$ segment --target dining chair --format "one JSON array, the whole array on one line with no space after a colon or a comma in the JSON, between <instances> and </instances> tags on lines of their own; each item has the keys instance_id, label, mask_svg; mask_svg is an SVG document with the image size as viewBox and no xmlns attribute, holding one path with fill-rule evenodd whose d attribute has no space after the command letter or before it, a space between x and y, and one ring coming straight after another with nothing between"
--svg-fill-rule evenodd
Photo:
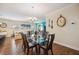
<instances>
[{"instance_id":1,"label":"dining chair","mask_svg":"<svg viewBox=\"0 0 79 59\"><path fill-rule=\"evenodd\" d=\"M36 47L36 43L33 43L29 42L31 43L28 42L26 34L21 33L23 41L23 45L24 51L25 53L27 49L27 56L29 53L29 51L31 48L33 53L33 48Z\"/></svg>"},{"instance_id":2,"label":"dining chair","mask_svg":"<svg viewBox=\"0 0 79 59\"><path fill-rule=\"evenodd\" d=\"M40 48L44 50L44 54L46 54L47 55L49 50L51 50L52 56L53 54L53 43L55 36L55 34L49 34L47 39L48 40L44 42L45 44L44 45L40 45Z\"/></svg>"}]
</instances>

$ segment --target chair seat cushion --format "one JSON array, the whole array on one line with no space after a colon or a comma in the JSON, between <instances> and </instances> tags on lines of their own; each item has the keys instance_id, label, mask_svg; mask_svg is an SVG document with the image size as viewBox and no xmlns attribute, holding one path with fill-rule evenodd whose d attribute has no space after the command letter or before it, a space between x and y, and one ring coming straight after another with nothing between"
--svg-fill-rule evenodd
<instances>
[{"instance_id":1,"label":"chair seat cushion","mask_svg":"<svg viewBox=\"0 0 79 59\"><path fill-rule=\"evenodd\" d=\"M37 43L35 42L29 42L29 47L33 47L37 45Z\"/></svg>"},{"instance_id":2,"label":"chair seat cushion","mask_svg":"<svg viewBox=\"0 0 79 59\"><path fill-rule=\"evenodd\" d=\"M40 45L43 46L47 45L48 42L46 41L42 42L41 41Z\"/></svg>"},{"instance_id":3,"label":"chair seat cushion","mask_svg":"<svg viewBox=\"0 0 79 59\"><path fill-rule=\"evenodd\" d=\"M34 44L30 43L29 42L29 47L34 46Z\"/></svg>"},{"instance_id":4,"label":"chair seat cushion","mask_svg":"<svg viewBox=\"0 0 79 59\"><path fill-rule=\"evenodd\" d=\"M45 42L44 42L41 44L40 45L41 48L46 49L47 47L46 48L47 42L46 40Z\"/></svg>"}]
</instances>

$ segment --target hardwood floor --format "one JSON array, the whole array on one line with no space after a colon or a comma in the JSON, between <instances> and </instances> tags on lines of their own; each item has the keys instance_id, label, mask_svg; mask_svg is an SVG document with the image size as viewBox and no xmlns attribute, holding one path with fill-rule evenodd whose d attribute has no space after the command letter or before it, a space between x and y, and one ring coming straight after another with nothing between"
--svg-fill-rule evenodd
<instances>
[{"instance_id":1,"label":"hardwood floor","mask_svg":"<svg viewBox=\"0 0 79 59\"><path fill-rule=\"evenodd\" d=\"M62 46L57 44L54 44L54 46L53 50L55 55L79 55L79 51L74 50L67 47Z\"/></svg>"},{"instance_id":2,"label":"hardwood floor","mask_svg":"<svg viewBox=\"0 0 79 59\"><path fill-rule=\"evenodd\" d=\"M27 54L23 52L22 44L22 40L17 40L16 42L14 38L6 38L3 42L2 40L2 44L0 44L0 55L25 55ZM60 45L54 43L54 49L53 47L54 55L79 55L79 51L74 50ZM43 55L43 51L41 49L41 55ZM35 51L33 51L33 55L36 55ZM31 55L32 54L31 51L31 49L29 54ZM49 50L49 55L51 55L51 52Z\"/></svg>"}]
</instances>

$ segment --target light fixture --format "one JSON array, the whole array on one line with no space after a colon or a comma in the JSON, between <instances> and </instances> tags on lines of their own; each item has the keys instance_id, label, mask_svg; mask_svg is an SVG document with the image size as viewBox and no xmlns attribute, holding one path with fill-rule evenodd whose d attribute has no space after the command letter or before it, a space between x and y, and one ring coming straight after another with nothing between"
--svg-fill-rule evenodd
<instances>
[{"instance_id":1,"label":"light fixture","mask_svg":"<svg viewBox=\"0 0 79 59\"><path fill-rule=\"evenodd\" d=\"M34 6L31 7L34 8Z\"/></svg>"}]
</instances>

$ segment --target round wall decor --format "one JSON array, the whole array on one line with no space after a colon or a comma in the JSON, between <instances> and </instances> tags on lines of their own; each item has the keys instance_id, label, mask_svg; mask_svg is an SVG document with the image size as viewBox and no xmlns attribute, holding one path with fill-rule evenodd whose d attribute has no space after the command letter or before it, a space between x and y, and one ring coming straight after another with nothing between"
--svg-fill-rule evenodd
<instances>
[{"instance_id":1,"label":"round wall decor","mask_svg":"<svg viewBox=\"0 0 79 59\"><path fill-rule=\"evenodd\" d=\"M0 26L3 28L6 28L7 26L7 24L6 23L2 23Z\"/></svg>"},{"instance_id":2,"label":"round wall decor","mask_svg":"<svg viewBox=\"0 0 79 59\"><path fill-rule=\"evenodd\" d=\"M61 14L60 16L57 20L57 25L61 27L63 27L66 23L66 21L65 16L64 18Z\"/></svg>"}]
</instances>

